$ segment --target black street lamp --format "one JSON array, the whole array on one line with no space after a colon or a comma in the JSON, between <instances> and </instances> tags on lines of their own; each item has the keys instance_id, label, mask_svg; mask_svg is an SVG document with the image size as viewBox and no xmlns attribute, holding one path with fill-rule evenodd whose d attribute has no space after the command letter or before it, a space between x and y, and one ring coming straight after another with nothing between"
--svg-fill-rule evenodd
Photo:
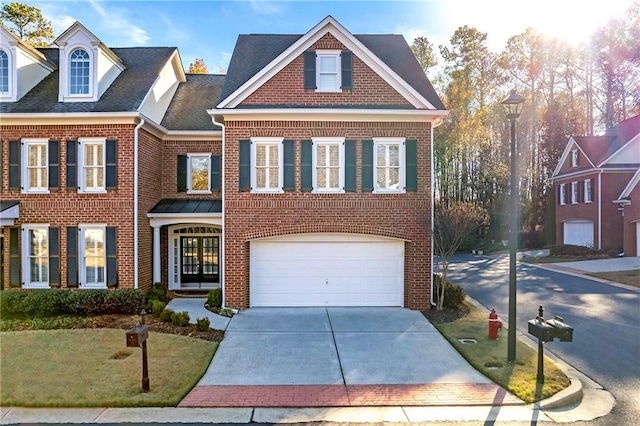
<instances>
[{"instance_id":1,"label":"black street lamp","mask_svg":"<svg viewBox=\"0 0 640 426\"><path fill-rule=\"evenodd\" d=\"M518 227L518 204L519 200L518 182L516 166L517 160L517 153L515 135L515 120L519 117L525 98L514 91L516 90L511 90L510 94L501 103L505 108L507 118L510 120L511 144L510 148L511 164L510 201L510 237L509 241L510 251L510 259L508 312L508 363L515 363L516 357L516 262Z\"/></svg>"}]
</instances>

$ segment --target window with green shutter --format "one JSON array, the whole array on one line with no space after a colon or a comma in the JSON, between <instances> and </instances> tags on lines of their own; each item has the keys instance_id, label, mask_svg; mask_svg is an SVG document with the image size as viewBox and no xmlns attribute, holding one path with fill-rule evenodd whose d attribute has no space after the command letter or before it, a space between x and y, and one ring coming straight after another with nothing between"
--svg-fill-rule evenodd
<instances>
[{"instance_id":1,"label":"window with green shutter","mask_svg":"<svg viewBox=\"0 0 640 426\"><path fill-rule=\"evenodd\" d=\"M22 287L21 270L21 256L19 242L20 228L14 227L9 229L9 285L12 287Z\"/></svg>"},{"instance_id":2,"label":"window with green shutter","mask_svg":"<svg viewBox=\"0 0 640 426\"><path fill-rule=\"evenodd\" d=\"M309 192L313 190L313 167L312 140L301 140L301 191Z\"/></svg>"},{"instance_id":3,"label":"window with green shutter","mask_svg":"<svg viewBox=\"0 0 640 426\"><path fill-rule=\"evenodd\" d=\"M77 140L67 140L66 145L66 187L69 189L77 189L78 187L77 178L78 174L77 169L77 156L78 144Z\"/></svg>"},{"instance_id":4,"label":"window with green shutter","mask_svg":"<svg viewBox=\"0 0 640 426\"><path fill-rule=\"evenodd\" d=\"M106 178L105 176L106 186L105 184L107 190L117 188L117 140L114 139L110 140L106 140L105 146Z\"/></svg>"},{"instance_id":5,"label":"window with green shutter","mask_svg":"<svg viewBox=\"0 0 640 426\"><path fill-rule=\"evenodd\" d=\"M283 165L284 169L283 171L284 175L283 180L283 191L295 191L295 140L283 140Z\"/></svg>"},{"instance_id":6,"label":"window with green shutter","mask_svg":"<svg viewBox=\"0 0 640 426\"><path fill-rule=\"evenodd\" d=\"M59 165L59 140L50 139L48 145L48 163L49 161L48 170L48 183L49 189L55 189L59 188L59 179L60 174Z\"/></svg>"},{"instance_id":7,"label":"window with green shutter","mask_svg":"<svg viewBox=\"0 0 640 426\"><path fill-rule=\"evenodd\" d=\"M247 192L251 190L251 140L239 140L239 191L243 192Z\"/></svg>"},{"instance_id":8,"label":"window with green shutter","mask_svg":"<svg viewBox=\"0 0 640 426\"><path fill-rule=\"evenodd\" d=\"M345 192L356 192L356 140L345 140Z\"/></svg>"},{"instance_id":9,"label":"window with green shutter","mask_svg":"<svg viewBox=\"0 0 640 426\"><path fill-rule=\"evenodd\" d=\"M78 274L78 227L67 227L67 263L66 261L67 269L67 287L72 288L78 287L79 283Z\"/></svg>"},{"instance_id":10,"label":"window with green shutter","mask_svg":"<svg viewBox=\"0 0 640 426\"><path fill-rule=\"evenodd\" d=\"M362 192L371 192L374 190L373 179L374 170L373 165L373 149L374 145L373 140L363 140L362 143Z\"/></svg>"},{"instance_id":11,"label":"window with green shutter","mask_svg":"<svg viewBox=\"0 0 640 426\"><path fill-rule=\"evenodd\" d=\"M406 191L410 191L414 192L417 191L417 141L412 139L408 139L405 143L405 160L406 166L405 170L406 174Z\"/></svg>"},{"instance_id":12,"label":"window with green shutter","mask_svg":"<svg viewBox=\"0 0 640 426\"><path fill-rule=\"evenodd\" d=\"M316 55L315 51L306 51L304 54L304 89L316 89Z\"/></svg>"}]
</instances>

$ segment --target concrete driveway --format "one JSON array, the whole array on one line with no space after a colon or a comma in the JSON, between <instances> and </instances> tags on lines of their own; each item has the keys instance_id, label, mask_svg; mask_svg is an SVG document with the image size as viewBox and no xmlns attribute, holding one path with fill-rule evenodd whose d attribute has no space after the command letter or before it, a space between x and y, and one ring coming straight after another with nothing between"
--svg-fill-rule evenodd
<instances>
[{"instance_id":1,"label":"concrete driveway","mask_svg":"<svg viewBox=\"0 0 640 426\"><path fill-rule=\"evenodd\" d=\"M228 325L225 336L210 366L198 385L361 385L384 384L491 383L488 379L473 369L425 318L420 312L399 308L253 308L236 314Z\"/></svg>"}]
</instances>

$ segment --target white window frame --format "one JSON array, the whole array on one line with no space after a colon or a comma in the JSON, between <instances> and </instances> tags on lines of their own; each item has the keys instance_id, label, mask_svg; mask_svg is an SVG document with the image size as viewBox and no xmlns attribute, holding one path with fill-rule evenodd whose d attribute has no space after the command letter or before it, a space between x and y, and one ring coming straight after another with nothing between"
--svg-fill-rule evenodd
<instances>
[{"instance_id":1,"label":"white window frame","mask_svg":"<svg viewBox=\"0 0 640 426\"><path fill-rule=\"evenodd\" d=\"M50 288L50 255L49 232L49 224L30 224L22 226L22 255L23 263L22 268L23 288L36 289L45 289ZM46 240L46 256L32 256L30 252L31 242L29 236L30 232L34 230L43 230ZM47 269L47 281L31 281L31 264L30 259L33 257L37 257L46 258Z\"/></svg>"},{"instance_id":2,"label":"white window frame","mask_svg":"<svg viewBox=\"0 0 640 426\"><path fill-rule=\"evenodd\" d=\"M283 160L283 142L284 138L264 137L251 138L251 192L256 193L284 193L283 186L284 173ZM257 175L256 152L258 145L277 145L278 149L278 182L276 188L268 188L268 184L266 188L257 188Z\"/></svg>"},{"instance_id":3,"label":"white window frame","mask_svg":"<svg viewBox=\"0 0 640 426\"><path fill-rule=\"evenodd\" d=\"M578 204L579 194L579 190L578 183L579 182L575 181L571 183L571 204Z\"/></svg>"},{"instance_id":4,"label":"white window frame","mask_svg":"<svg viewBox=\"0 0 640 426\"><path fill-rule=\"evenodd\" d=\"M83 138L79 140L79 148L77 165L78 173L79 192L86 193L106 193L106 139L102 138ZM100 166L93 165L89 166L85 166L85 149L86 145L102 145L102 165ZM87 187L85 183L85 168L100 169L101 167L102 173L102 186Z\"/></svg>"},{"instance_id":5,"label":"white window frame","mask_svg":"<svg viewBox=\"0 0 640 426\"><path fill-rule=\"evenodd\" d=\"M562 205L566 205L567 203L566 184L564 183L562 184L560 184L560 204Z\"/></svg>"},{"instance_id":6,"label":"white window frame","mask_svg":"<svg viewBox=\"0 0 640 426\"><path fill-rule=\"evenodd\" d=\"M593 179L589 178L584 180L584 196L583 198L585 203L591 203L593 202L592 193Z\"/></svg>"},{"instance_id":7,"label":"white window frame","mask_svg":"<svg viewBox=\"0 0 640 426\"><path fill-rule=\"evenodd\" d=\"M36 193L45 194L49 193L49 184L48 180L49 166L48 150L49 142L47 139L23 139L21 148L22 160L21 158L22 186L21 193ZM42 146L45 151L45 165L29 166L29 148L33 146ZM30 175L29 172L31 168L44 169L44 174L39 185L31 187Z\"/></svg>"},{"instance_id":8,"label":"white window frame","mask_svg":"<svg viewBox=\"0 0 640 426\"><path fill-rule=\"evenodd\" d=\"M316 92L327 92L331 93L342 92L341 87L341 76L342 72L341 57L341 50L316 50ZM323 58L334 58L336 67L334 71L322 71L321 64ZM327 87L322 87L321 82L321 75L335 75L335 86Z\"/></svg>"},{"instance_id":9,"label":"white window frame","mask_svg":"<svg viewBox=\"0 0 640 426\"><path fill-rule=\"evenodd\" d=\"M317 137L312 139L312 170L313 168L312 177L312 181L313 193L344 193L345 160L344 156L345 146L345 138L335 137ZM337 188L319 188L317 176L318 170L318 147L327 145L334 145L338 146L339 158L339 180Z\"/></svg>"},{"instance_id":10,"label":"white window frame","mask_svg":"<svg viewBox=\"0 0 640 426\"><path fill-rule=\"evenodd\" d=\"M575 149L571 151L571 167L577 167L578 165L578 151L579 150Z\"/></svg>"},{"instance_id":11,"label":"white window frame","mask_svg":"<svg viewBox=\"0 0 640 426\"><path fill-rule=\"evenodd\" d=\"M94 68L94 58L92 50L84 46L76 46L70 50L68 58L67 92L69 97L74 98L93 98ZM88 64L88 74L87 93L72 93L71 73L72 67L72 56L79 50L83 51L87 54L88 58L87 60Z\"/></svg>"},{"instance_id":12,"label":"white window frame","mask_svg":"<svg viewBox=\"0 0 640 426\"><path fill-rule=\"evenodd\" d=\"M406 193L406 169L405 154L406 142L404 137L384 137L382 138L374 138L373 157L373 173L374 193ZM399 146L399 177L398 188L392 188L386 187L380 189L377 185L377 174L378 170L377 155L378 147L381 145L391 145L395 144Z\"/></svg>"},{"instance_id":13,"label":"white window frame","mask_svg":"<svg viewBox=\"0 0 640 426\"><path fill-rule=\"evenodd\" d=\"M11 51L3 46L0 46L0 51L6 54L7 60L7 67L6 72L7 72L6 76L7 80L7 90L5 91L0 90L0 98L4 99L7 98L12 98L13 89L13 85L12 76L13 75L12 68L13 63L11 55Z\"/></svg>"},{"instance_id":14,"label":"white window frame","mask_svg":"<svg viewBox=\"0 0 640 426\"><path fill-rule=\"evenodd\" d=\"M78 240L78 270L79 274L80 288L85 289L107 289L107 268L106 225L102 224L82 224L78 226L79 231ZM86 242L85 240L87 231L92 231L97 230L102 231L103 239L103 252L102 256L103 274L103 280L105 281L97 282L87 283L86 263L85 249L86 251ZM97 255L93 257L100 259Z\"/></svg>"},{"instance_id":15,"label":"white window frame","mask_svg":"<svg viewBox=\"0 0 640 426\"><path fill-rule=\"evenodd\" d=\"M187 193L196 194L210 194L211 192L211 153L194 153L190 154L187 154L187 180ZM192 187L193 176L192 175L192 161L197 158L205 158L207 163L207 190L194 190Z\"/></svg>"}]
</instances>

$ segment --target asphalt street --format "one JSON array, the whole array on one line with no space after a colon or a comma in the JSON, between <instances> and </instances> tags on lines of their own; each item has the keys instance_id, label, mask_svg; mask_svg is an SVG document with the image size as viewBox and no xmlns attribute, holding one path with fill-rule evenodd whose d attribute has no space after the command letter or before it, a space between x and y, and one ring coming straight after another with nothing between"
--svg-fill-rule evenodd
<instances>
[{"instance_id":1,"label":"asphalt street","mask_svg":"<svg viewBox=\"0 0 640 426\"><path fill-rule=\"evenodd\" d=\"M614 416L619 424L637 424L640 415L640 292L636 289L618 286L578 276L573 276L543 269L519 262L517 269L517 329L527 334L527 321L536 317L539 306L544 306L544 319L552 319L555 315L563 317L565 322L574 328L574 338L572 343L551 342L545 345L545 351L551 352L597 382L614 395L617 405L610 416ZM495 308L499 315L506 323L508 318L508 289L509 259L508 255L497 257L459 255L452 257L448 278L452 282L462 285L466 293L488 308ZM507 333L503 331L502 338L507 338Z\"/></svg>"}]
</instances>

